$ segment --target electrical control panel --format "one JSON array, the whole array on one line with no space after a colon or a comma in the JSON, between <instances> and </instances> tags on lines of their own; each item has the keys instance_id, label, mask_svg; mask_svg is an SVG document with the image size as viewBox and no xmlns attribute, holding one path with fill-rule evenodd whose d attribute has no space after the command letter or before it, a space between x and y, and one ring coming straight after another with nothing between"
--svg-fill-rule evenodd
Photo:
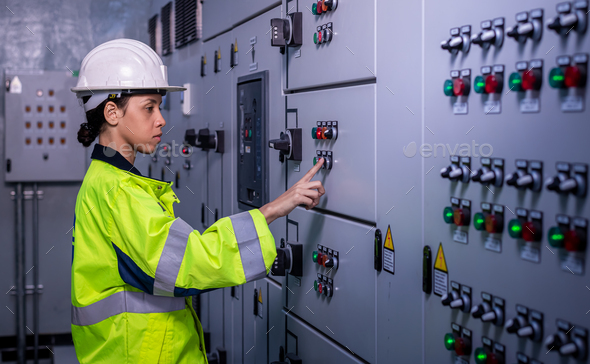
<instances>
[{"instance_id":1,"label":"electrical control panel","mask_svg":"<svg viewBox=\"0 0 590 364\"><path fill-rule=\"evenodd\" d=\"M75 86L77 79L69 71L24 70L5 70L5 89L4 98L6 127L4 137L5 154L4 163L4 170L6 181L13 182L44 181L81 181L85 174L87 163L84 147L78 142L77 135L81 122L85 120L84 111L69 89Z\"/></svg>"},{"instance_id":2,"label":"electrical control panel","mask_svg":"<svg viewBox=\"0 0 590 364\"><path fill-rule=\"evenodd\" d=\"M237 139L238 173L238 201L243 208L252 207L260 207L267 202L268 181L267 170L268 147L266 145L268 139L267 130L267 107L268 93L267 74L263 72L249 76L244 76L238 80L237 89L237 128L239 135Z\"/></svg>"}]
</instances>

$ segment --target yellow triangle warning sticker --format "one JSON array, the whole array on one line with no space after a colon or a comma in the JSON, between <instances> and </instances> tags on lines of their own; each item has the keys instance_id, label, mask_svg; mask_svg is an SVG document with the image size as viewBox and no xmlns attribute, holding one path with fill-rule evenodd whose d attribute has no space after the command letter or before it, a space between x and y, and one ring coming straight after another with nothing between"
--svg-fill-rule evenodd
<instances>
[{"instance_id":1,"label":"yellow triangle warning sticker","mask_svg":"<svg viewBox=\"0 0 590 364\"><path fill-rule=\"evenodd\" d=\"M435 262L434 268L440 270L444 272L448 272L448 271L444 254L442 246L442 243L440 243Z\"/></svg>"},{"instance_id":2,"label":"yellow triangle warning sticker","mask_svg":"<svg viewBox=\"0 0 590 364\"><path fill-rule=\"evenodd\" d=\"M393 242L392 239L390 226L388 226L388 228L384 245L384 248L391 250L394 250Z\"/></svg>"},{"instance_id":3,"label":"yellow triangle warning sticker","mask_svg":"<svg viewBox=\"0 0 590 364\"><path fill-rule=\"evenodd\" d=\"M258 292L258 299L259 303L263 303L262 298L262 289L260 288Z\"/></svg>"}]
</instances>

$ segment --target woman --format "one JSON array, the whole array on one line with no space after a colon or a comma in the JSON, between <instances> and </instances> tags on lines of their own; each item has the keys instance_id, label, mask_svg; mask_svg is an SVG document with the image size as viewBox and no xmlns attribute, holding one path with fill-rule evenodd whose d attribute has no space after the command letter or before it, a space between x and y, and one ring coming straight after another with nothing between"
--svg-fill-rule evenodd
<instances>
[{"instance_id":1,"label":"woman","mask_svg":"<svg viewBox=\"0 0 590 364\"><path fill-rule=\"evenodd\" d=\"M296 184L277 199L260 208L221 219L201 234L181 219L174 216L173 203L179 201L169 183L145 177L133 166L137 152L148 154L156 149L166 123L158 109L164 94L185 89L168 85L166 68L156 53L144 43L127 39L119 39L104 43L91 51L83 60L77 86L73 89L85 109L87 122L82 124L77 139L87 148L98 136L98 141L92 153L92 160L77 197L74 222L72 268L72 333L78 358L81 363L206 363L202 328L191 303L191 296L210 289L237 285L265 277L276 256L275 242L267 225L302 204L308 209L317 205L325 190L319 181L309 182L324 162L318 163Z\"/></svg>"}]
</instances>

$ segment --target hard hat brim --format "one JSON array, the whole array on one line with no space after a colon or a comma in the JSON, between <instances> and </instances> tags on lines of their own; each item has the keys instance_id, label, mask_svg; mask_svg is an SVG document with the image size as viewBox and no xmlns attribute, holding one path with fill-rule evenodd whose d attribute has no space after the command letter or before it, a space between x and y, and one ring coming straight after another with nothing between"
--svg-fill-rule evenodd
<instances>
[{"instance_id":1,"label":"hard hat brim","mask_svg":"<svg viewBox=\"0 0 590 364\"><path fill-rule=\"evenodd\" d=\"M71 88L71 92L94 91L107 91L114 90L112 91L131 90L155 90L153 89L164 90L170 92L185 91L186 89L185 87L173 86L153 87L155 86L145 87L127 87L125 88L121 87L106 86L102 87L91 87L93 88L85 87L75 87Z\"/></svg>"}]
</instances>

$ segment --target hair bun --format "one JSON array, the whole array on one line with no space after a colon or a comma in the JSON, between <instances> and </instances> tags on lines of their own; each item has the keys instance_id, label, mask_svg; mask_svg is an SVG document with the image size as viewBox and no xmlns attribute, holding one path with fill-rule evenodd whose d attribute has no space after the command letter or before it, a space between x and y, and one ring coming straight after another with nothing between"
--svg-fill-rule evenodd
<instances>
[{"instance_id":1,"label":"hair bun","mask_svg":"<svg viewBox=\"0 0 590 364\"><path fill-rule=\"evenodd\" d=\"M85 147L86 147L90 146L95 139L96 139L97 135L96 131L86 122L81 124L80 128L77 134L77 138L80 143Z\"/></svg>"}]
</instances>

